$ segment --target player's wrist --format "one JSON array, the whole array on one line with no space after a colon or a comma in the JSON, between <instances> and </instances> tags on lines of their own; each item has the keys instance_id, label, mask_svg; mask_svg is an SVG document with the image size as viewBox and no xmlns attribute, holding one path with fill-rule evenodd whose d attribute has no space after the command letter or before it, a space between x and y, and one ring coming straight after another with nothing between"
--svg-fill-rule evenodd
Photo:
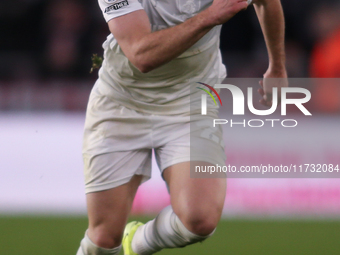
<instances>
[{"instance_id":1,"label":"player's wrist","mask_svg":"<svg viewBox=\"0 0 340 255\"><path fill-rule=\"evenodd\" d=\"M270 74L275 76L278 77L287 77L287 73L285 63L285 61L279 61L281 62L274 63L270 63L268 68L266 72L266 74Z\"/></svg>"},{"instance_id":2,"label":"player's wrist","mask_svg":"<svg viewBox=\"0 0 340 255\"><path fill-rule=\"evenodd\" d=\"M202 28L206 28L208 29L213 27L219 25L218 21L215 16L213 11L211 11L211 7L208 8L197 15L196 17L199 21Z\"/></svg>"}]
</instances>

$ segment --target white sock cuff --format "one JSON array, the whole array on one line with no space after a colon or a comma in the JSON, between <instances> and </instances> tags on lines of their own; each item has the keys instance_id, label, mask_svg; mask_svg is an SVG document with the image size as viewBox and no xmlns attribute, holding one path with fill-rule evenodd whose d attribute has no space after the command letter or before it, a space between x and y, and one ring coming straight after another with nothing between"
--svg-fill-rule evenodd
<instances>
[{"instance_id":1,"label":"white sock cuff","mask_svg":"<svg viewBox=\"0 0 340 255\"><path fill-rule=\"evenodd\" d=\"M183 247L190 244L202 241L209 237L213 234L215 230L210 234L205 236L201 236L193 233L187 229L174 212L171 206L168 206L161 211L155 219L146 223L145 225L141 226L137 229L132 242L132 250L138 254L143 255L148 255L153 254L158 251L164 248L170 248Z\"/></svg>"},{"instance_id":2,"label":"white sock cuff","mask_svg":"<svg viewBox=\"0 0 340 255\"><path fill-rule=\"evenodd\" d=\"M118 255L121 249L121 245L117 247L110 249L103 248L98 246L92 242L88 236L86 231L83 239L81 242L81 248L83 251L85 255Z\"/></svg>"}]
</instances>

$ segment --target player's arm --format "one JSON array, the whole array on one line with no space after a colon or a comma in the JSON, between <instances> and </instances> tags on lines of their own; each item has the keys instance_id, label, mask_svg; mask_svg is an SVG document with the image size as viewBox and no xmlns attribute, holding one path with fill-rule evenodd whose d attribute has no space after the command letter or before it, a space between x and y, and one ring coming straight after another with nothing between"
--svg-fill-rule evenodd
<instances>
[{"instance_id":1,"label":"player's arm","mask_svg":"<svg viewBox=\"0 0 340 255\"><path fill-rule=\"evenodd\" d=\"M151 32L151 26L147 15L144 10L140 10L112 19L108 22L109 28L128 59L142 72L146 73L172 60L180 55L193 45L201 38L212 28L217 25L224 23L234 16L239 11L247 8L247 4L246 0L214 0L213 4L208 8L195 16L176 26L155 32Z\"/></svg>"},{"instance_id":2,"label":"player's arm","mask_svg":"<svg viewBox=\"0 0 340 255\"><path fill-rule=\"evenodd\" d=\"M264 88L259 90L263 98L260 102L265 105L271 105L271 94L273 82L266 82L266 78L283 78L287 78L285 63L285 42L284 44L285 30L284 17L282 8L280 0L253 0L254 7L259 20L266 44L269 58L269 67L264 75L265 81L261 84ZM276 87L286 87L287 85L286 79L278 80L275 84Z\"/></svg>"}]
</instances>

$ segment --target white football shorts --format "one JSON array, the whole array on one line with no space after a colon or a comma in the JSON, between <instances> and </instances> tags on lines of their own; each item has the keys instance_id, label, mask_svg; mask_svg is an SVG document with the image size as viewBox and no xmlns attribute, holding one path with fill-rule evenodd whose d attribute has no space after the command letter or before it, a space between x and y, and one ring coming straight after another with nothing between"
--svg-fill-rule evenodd
<instances>
[{"instance_id":1,"label":"white football shorts","mask_svg":"<svg viewBox=\"0 0 340 255\"><path fill-rule=\"evenodd\" d=\"M110 189L128 183L133 175L143 175L143 183L151 178L151 167L152 149L154 149L156 160L161 172L168 167L178 163L192 161L201 161L224 166L226 158L222 138L222 129L217 127L214 136L219 138L217 143L215 139L208 139L203 135L207 129L204 125L195 123L194 118L188 113L177 115L155 115L133 110L119 104L99 91L97 82L92 91L89 99L86 116L83 145L83 151L85 186L86 193L96 192ZM195 140L199 145L190 147L190 141L195 135ZM218 118L217 114L210 114L209 118Z\"/></svg>"}]
</instances>

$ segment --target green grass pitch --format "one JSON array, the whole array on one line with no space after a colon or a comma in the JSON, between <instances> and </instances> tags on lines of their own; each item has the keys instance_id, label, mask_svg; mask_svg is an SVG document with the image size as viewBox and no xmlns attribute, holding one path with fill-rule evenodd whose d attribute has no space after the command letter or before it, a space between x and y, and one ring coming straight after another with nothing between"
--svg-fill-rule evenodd
<instances>
[{"instance_id":1,"label":"green grass pitch","mask_svg":"<svg viewBox=\"0 0 340 255\"><path fill-rule=\"evenodd\" d=\"M182 255L225 254L240 255L245 254L278 255L282 254L297 255L340 254L340 221L292 220L238 220L222 220L214 236L204 242L180 249L170 249L162 251L157 254L164 255L171 254ZM87 219L83 217L49 217L45 216L17 217L3 217L0 217L0 255L75 255L80 241L87 226ZM147 220L144 217L137 220Z\"/></svg>"}]
</instances>

